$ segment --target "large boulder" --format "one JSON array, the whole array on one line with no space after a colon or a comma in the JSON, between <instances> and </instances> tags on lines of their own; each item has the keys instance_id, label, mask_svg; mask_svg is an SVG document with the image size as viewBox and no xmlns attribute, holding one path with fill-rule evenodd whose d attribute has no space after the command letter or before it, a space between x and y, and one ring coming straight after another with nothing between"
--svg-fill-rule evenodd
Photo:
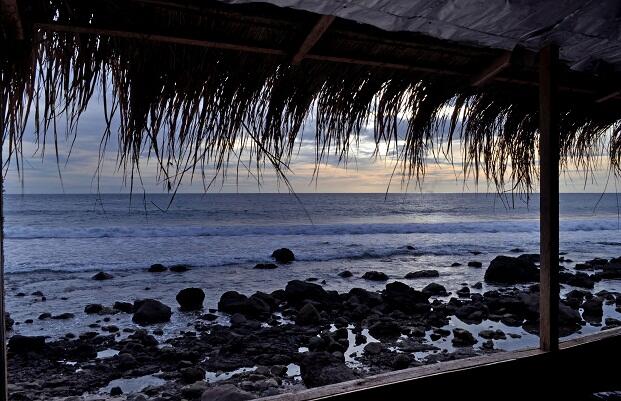
<instances>
[{"instance_id":1,"label":"large boulder","mask_svg":"<svg viewBox=\"0 0 621 401\"><path fill-rule=\"evenodd\" d=\"M45 346L45 337L41 336L33 336L13 335L8 342L8 350L13 353L40 352Z\"/></svg>"},{"instance_id":2,"label":"large boulder","mask_svg":"<svg viewBox=\"0 0 621 401\"><path fill-rule=\"evenodd\" d=\"M287 301L293 303L299 303L306 300L310 300L322 303L326 301L329 297L328 293L320 285L297 280L289 281L285 288L285 296Z\"/></svg>"},{"instance_id":3,"label":"large boulder","mask_svg":"<svg viewBox=\"0 0 621 401\"><path fill-rule=\"evenodd\" d=\"M273 252L271 256L278 262L281 263L289 263L295 260L295 256L294 254L290 249L286 248L281 248L274 251Z\"/></svg>"},{"instance_id":4,"label":"large boulder","mask_svg":"<svg viewBox=\"0 0 621 401\"><path fill-rule=\"evenodd\" d=\"M164 265L157 263L152 265L148 268L148 272L157 273L166 271L167 269Z\"/></svg>"},{"instance_id":5,"label":"large boulder","mask_svg":"<svg viewBox=\"0 0 621 401\"><path fill-rule=\"evenodd\" d=\"M303 354L300 363L300 369L302 378L305 385L310 388L352 380L356 378L353 370L346 366L344 362L344 358L337 357L334 353L322 352L308 352ZM201 401L208 401L204 399Z\"/></svg>"},{"instance_id":6,"label":"large boulder","mask_svg":"<svg viewBox=\"0 0 621 401\"><path fill-rule=\"evenodd\" d=\"M208 389L203 392L201 397L201 401L243 401L250 400L255 398L252 394L242 390L236 387L232 384L223 384Z\"/></svg>"},{"instance_id":7,"label":"large boulder","mask_svg":"<svg viewBox=\"0 0 621 401\"><path fill-rule=\"evenodd\" d=\"M422 289L422 293L426 295L427 296L446 296L448 295L447 291L445 287L439 284L435 283L431 283Z\"/></svg>"},{"instance_id":8,"label":"large boulder","mask_svg":"<svg viewBox=\"0 0 621 401\"><path fill-rule=\"evenodd\" d=\"M424 313L430 311L430 305L428 301L429 296L412 288L405 284L400 282L395 282L387 284L382 297L390 309L397 310L407 313Z\"/></svg>"},{"instance_id":9,"label":"large boulder","mask_svg":"<svg viewBox=\"0 0 621 401\"><path fill-rule=\"evenodd\" d=\"M539 280L539 270L532 261L526 258L519 258L504 256L498 256L493 260L492 260L484 275L484 280L489 283L513 285L513 284L533 282Z\"/></svg>"},{"instance_id":10,"label":"large boulder","mask_svg":"<svg viewBox=\"0 0 621 401\"><path fill-rule=\"evenodd\" d=\"M249 298L246 296L235 291L227 291L222 295L218 304L218 309L223 312L231 314L239 313L248 317L257 318L267 317L271 313L273 298L267 294L257 293Z\"/></svg>"},{"instance_id":11,"label":"large boulder","mask_svg":"<svg viewBox=\"0 0 621 401\"><path fill-rule=\"evenodd\" d=\"M316 308L310 303L306 303L300 310L297 315L295 320L296 324L306 326L315 325L319 323L321 319L320 315Z\"/></svg>"},{"instance_id":12,"label":"large boulder","mask_svg":"<svg viewBox=\"0 0 621 401\"><path fill-rule=\"evenodd\" d=\"M103 305L99 304L87 304L84 309L84 312L87 314L96 314L102 312L104 309Z\"/></svg>"},{"instance_id":13,"label":"large boulder","mask_svg":"<svg viewBox=\"0 0 621 401\"><path fill-rule=\"evenodd\" d=\"M152 299L144 299L142 300L138 300L134 302L134 309L135 311L132 319L136 324L145 325L169 322L172 314L171 308L167 306L159 301Z\"/></svg>"},{"instance_id":14,"label":"large boulder","mask_svg":"<svg viewBox=\"0 0 621 401\"><path fill-rule=\"evenodd\" d=\"M474 345L478 342L474 336L468 331L464 329L459 328L455 328L453 331L453 335L452 344L457 347L465 347Z\"/></svg>"},{"instance_id":15,"label":"large boulder","mask_svg":"<svg viewBox=\"0 0 621 401\"><path fill-rule=\"evenodd\" d=\"M439 272L436 270L419 270L421 271L416 271L407 273L404 278L407 279L430 278L435 278L439 277Z\"/></svg>"},{"instance_id":16,"label":"large boulder","mask_svg":"<svg viewBox=\"0 0 621 401\"><path fill-rule=\"evenodd\" d=\"M7 312L5 312L5 327L7 331L13 330L12 329L12 328L14 324L14 320L11 318L9 313Z\"/></svg>"},{"instance_id":17,"label":"large boulder","mask_svg":"<svg viewBox=\"0 0 621 401\"><path fill-rule=\"evenodd\" d=\"M181 310L187 311L198 310L203 309L203 302L205 298L205 294L203 290L199 288L184 288L177 294L176 299L180 306Z\"/></svg>"},{"instance_id":18,"label":"large boulder","mask_svg":"<svg viewBox=\"0 0 621 401\"><path fill-rule=\"evenodd\" d=\"M362 278L367 280L374 281L386 281L389 279L387 275L385 273L377 271L368 271L363 274Z\"/></svg>"}]
</instances>

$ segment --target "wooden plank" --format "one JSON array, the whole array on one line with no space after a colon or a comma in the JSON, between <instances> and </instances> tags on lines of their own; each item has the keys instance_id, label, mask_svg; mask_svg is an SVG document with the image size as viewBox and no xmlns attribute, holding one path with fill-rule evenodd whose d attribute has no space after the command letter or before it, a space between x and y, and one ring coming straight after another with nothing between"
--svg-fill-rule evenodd
<instances>
[{"instance_id":1,"label":"wooden plank","mask_svg":"<svg viewBox=\"0 0 621 401\"><path fill-rule=\"evenodd\" d=\"M522 367L540 367L544 372L547 364L558 364L578 375L586 374L575 366L591 366L581 365L575 355L581 355L596 361L602 358L601 349L615 353L621 344L621 327L568 340L561 343L560 352L546 353L538 349L511 351L417 367L370 376L366 378L269 397L260 399L264 401L303 401L325 399L350 400L375 400L371 395L393 393L406 389L415 393L426 394L429 390L438 391L437 383L451 383L451 388L442 389L443 396L448 391L464 391L463 397L470 399L469 395L476 395L478 399L497 399L497 395L490 386L499 388L506 386L516 389L523 386L514 387L516 382L529 383L529 387L523 387L523 391L531 391L534 379L545 380L539 373ZM471 382L477 377L485 381L485 387L471 386L459 388L459 384ZM616 371L601 364L601 369L607 369L616 378ZM575 361L576 365L565 363L566 360ZM558 391L553 387L547 386L549 391ZM597 376L600 372L592 371L593 376ZM506 371L514 373L505 375ZM561 375L559 381L564 380ZM582 384L578 380L576 385Z\"/></svg>"},{"instance_id":2,"label":"wooden plank","mask_svg":"<svg viewBox=\"0 0 621 401\"><path fill-rule=\"evenodd\" d=\"M329 15L321 16L309 33L293 57L291 63L293 65L298 65L315 45L327 30L336 18L337 17Z\"/></svg>"},{"instance_id":3,"label":"wooden plank","mask_svg":"<svg viewBox=\"0 0 621 401\"><path fill-rule=\"evenodd\" d=\"M6 23L11 26L12 33L15 39L20 40L24 40L24 32L19 13L19 9L17 4L17 0L0 0L0 13Z\"/></svg>"},{"instance_id":4,"label":"wooden plank","mask_svg":"<svg viewBox=\"0 0 621 401\"><path fill-rule=\"evenodd\" d=\"M558 94L557 81L558 57L558 47L554 45L548 45L539 52L539 73L540 155L540 253L541 257L540 270L540 348L545 351L557 351L559 346L558 314L559 302L559 160Z\"/></svg>"},{"instance_id":5,"label":"wooden plank","mask_svg":"<svg viewBox=\"0 0 621 401\"><path fill-rule=\"evenodd\" d=\"M483 85L494 79L496 76L511 65L512 52L508 51L505 51L487 67L471 81L471 86L478 87Z\"/></svg>"}]
</instances>

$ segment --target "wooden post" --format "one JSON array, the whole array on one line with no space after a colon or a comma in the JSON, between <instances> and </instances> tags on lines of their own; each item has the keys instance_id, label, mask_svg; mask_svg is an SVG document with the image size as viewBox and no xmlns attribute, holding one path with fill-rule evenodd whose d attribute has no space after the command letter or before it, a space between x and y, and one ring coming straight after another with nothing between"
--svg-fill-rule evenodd
<instances>
[{"instance_id":1,"label":"wooden post","mask_svg":"<svg viewBox=\"0 0 621 401\"><path fill-rule=\"evenodd\" d=\"M559 295L559 195L559 160L558 91L557 79L556 75L558 66L558 47L554 45L548 45L539 51L539 83L540 147L540 270L540 348L545 351L557 351L559 346L558 321Z\"/></svg>"},{"instance_id":2,"label":"wooden post","mask_svg":"<svg viewBox=\"0 0 621 401\"><path fill-rule=\"evenodd\" d=\"M0 385L0 401L8 401L8 386L7 363L6 340L5 299L4 263L4 175L4 170L0 168ZM0 113L0 133L2 133L6 123L4 113ZM0 148L0 166L3 166L3 150ZM4 98L0 96L0 101L4 102Z\"/></svg>"}]
</instances>

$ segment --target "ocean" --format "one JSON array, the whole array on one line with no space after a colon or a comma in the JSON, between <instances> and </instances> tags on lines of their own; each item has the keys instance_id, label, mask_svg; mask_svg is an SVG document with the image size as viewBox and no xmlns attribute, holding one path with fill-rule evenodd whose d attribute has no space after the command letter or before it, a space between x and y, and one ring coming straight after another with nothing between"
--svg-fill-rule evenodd
<instances>
[{"instance_id":1,"label":"ocean","mask_svg":"<svg viewBox=\"0 0 621 401\"><path fill-rule=\"evenodd\" d=\"M392 280L402 280L407 272L432 268L440 272L440 278L406 281L418 290L434 280L451 291L482 281L485 268L494 257L519 248L521 253L538 253L538 198L536 194L527 201L522 198L503 198L490 194L303 194L178 194L168 209L169 194L129 195L96 195L5 195L5 238L7 285L7 308L18 322L33 318L33 323L15 325L15 333L41 333L53 337L86 329L92 318L81 313L86 303L110 304L117 300L127 301L147 297L159 299L172 306L177 291L188 286L200 286L207 294L205 307L215 308L220 295L227 290L235 290L249 295L257 290L270 291L284 287L290 279L317 279L327 289L347 291L353 287L381 290L386 283L369 282L359 277L368 270L384 271ZM575 263L598 257L621 257L620 199L614 194L562 194L561 199L561 251ZM297 262L268 271L252 269L256 263L270 262L272 250L288 247L295 253ZM189 273L155 275L145 271L153 263L191 265ZM69 321L37 321L37 315L45 313L72 312L77 317ZM171 334L189 324L180 313L166 328ZM103 283L89 279L98 271L108 272L116 278ZM618 281L608 281L595 288L621 291ZM41 290L46 296L44 303L29 294ZM483 269L467 267L469 261L482 261ZM355 276L348 279L337 276L343 270L350 270ZM450 267L453 262L462 263L460 267Z\"/></svg>"}]
</instances>

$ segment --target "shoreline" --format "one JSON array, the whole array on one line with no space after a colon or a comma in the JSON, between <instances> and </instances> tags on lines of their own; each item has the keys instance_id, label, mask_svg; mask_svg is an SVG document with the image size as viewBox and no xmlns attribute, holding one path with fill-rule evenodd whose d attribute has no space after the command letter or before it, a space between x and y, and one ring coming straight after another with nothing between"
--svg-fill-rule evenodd
<instances>
[{"instance_id":1,"label":"shoreline","mask_svg":"<svg viewBox=\"0 0 621 401\"><path fill-rule=\"evenodd\" d=\"M62 325L75 320L84 321L90 329L77 333L69 333L61 338L13 335L9 342L9 378L11 399L32 400L54 399L72 401L111 397L127 401L193 399L208 399L210 391L226 391L250 397L268 396L303 388L324 385L388 371L528 346L537 341L538 288L532 278L513 283L470 283L455 291L446 292L437 271L425 270L394 282L380 272L361 276L342 273L336 278L316 278L309 280L293 280L271 292L241 293L232 288L222 288L217 308L202 309L206 295L202 289L176 291L178 303L153 301L147 308L139 302L120 302L111 297L105 305L73 305L84 310L78 313L57 310L49 316L29 316L41 324ZM618 291L597 290L602 286L617 288L621 278L621 259L596 259L567 268L561 273L564 286L561 308L561 335L574 336L621 325L621 295ZM521 266L532 274L536 269L536 255L496 257L489 265L503 263L513 269ZM324 288L321 283L330 279L349 280L351 290L339 292ZM195 270L177 267L178 272L145 272L155 277L186 275L190 281ZM120 277L108 277L104 274L93 285L114 290ZM27 295L18 298L31 298L39 306L48 302L45 294ZM14 328L18 331L30 320L15 316ZM362 282L369 282L382 291L357 287ZM169 331L171 315L175 316L177 330ZM273 265L268 271L292 268L286 265ZM490 268L466 267L479 270L488 278ZM266 270L252 269L262 274Z\"/></svg>"}]
</instances>

